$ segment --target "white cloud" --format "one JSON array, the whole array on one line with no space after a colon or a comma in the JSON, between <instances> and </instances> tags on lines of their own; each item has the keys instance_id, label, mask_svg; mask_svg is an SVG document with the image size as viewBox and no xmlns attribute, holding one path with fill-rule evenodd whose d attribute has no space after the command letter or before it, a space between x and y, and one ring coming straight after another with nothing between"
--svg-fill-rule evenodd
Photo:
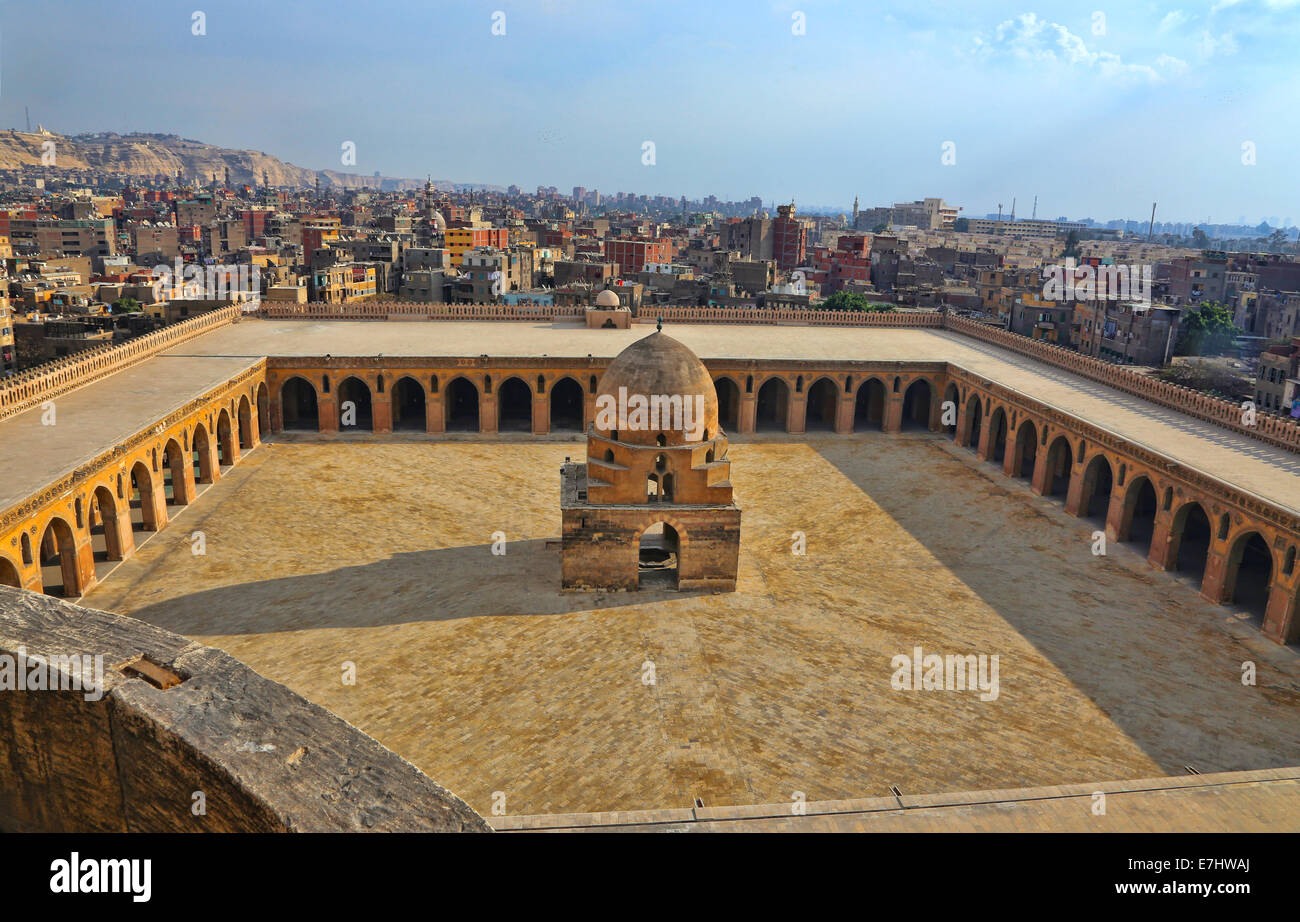
<instances>
[{"instance_id":1,"label":"white cloud","mask_svg":"<svg viewBox=\"0 0 1300 922\"><path fill-rule=\"evenodd\" d=\"M1188 63L1184 60L1167 54L1162 54L1155 60L1155 66L1157 70L1170 76L1177 76L1185 73L1188 67Z\"/></svg>"},{"instance_id":2,"label":"white cloud","mask_svg":"<svg viewBox=\"0 0 1300 922\"><path fill-rule=\"evenodd\" d=\"M1232 33L1228 32L1216 38L1207 30L1202 30L1198 44L1198 49L1202 57L1207 59L1216 55L1223 56L1235 54L1238 50L1238 45Z\"/></svg>"},{"instance_id":3,"label":"white cloud","mask_svg":"<svg viewBox=\"0 0 1300 922\"><path fill-rule=\"evenodd\" d=\"M1061 24L1041 19L1034 13L1025 13L999 24L990 36L978 35L975 40L976 53L984 55L1007 55L1022 61L1051 64L1057 63L1094 70L1105 79L1120 81L1142 81L1157 82L1167 77L1186 71L1186 62L1163 54L1156 62L1156 66L1126 63L1118 55L1111 52L1089 50L1083 39Z\"/></svg>"},{"instance_id":4,"label":"white cloud","mask_svg":"<svg viewBox=\"0 0 1300 922\"><path fill-rule=\"evenodd\" d=\"M1190 21L1193 17L1180 9L1176 9L1166 14L1161 21L1158 27L1158 32L1163 33L1175 30Z\"/></svg>"}]
</instances>

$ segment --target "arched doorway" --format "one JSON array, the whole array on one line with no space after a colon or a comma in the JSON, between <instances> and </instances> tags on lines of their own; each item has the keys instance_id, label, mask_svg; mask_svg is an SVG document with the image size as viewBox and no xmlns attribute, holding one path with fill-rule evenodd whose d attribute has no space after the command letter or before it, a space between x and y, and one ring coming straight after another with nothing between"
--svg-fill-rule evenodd
<instances>
[{"instance_id":1,"label":"arched doorway","mask_svg":"<svg viewBox=\"0 0 1300 922\"><path fill-rule=\"evenodd\" d=\"M0 556L0 585L16 588L22 588L19 572L17 566L6 557Z\"/></svg>"},{"instance_id":2,"label":"arched doorway","mask_svg":"<svg viewBox=\"0 0 1300 922\"><path fill-rule=\"evenodd\" d=\"M1099 523L1104 527L1107 518L1114 482L1111 465L1104 455L1098 454L1093 457L1084 470L1079 506L1079 516Z\"/></svg>"},{"instance_id":3,"label":"arched doorway","mask_svg":"<svg viewBox=\"0 0 1300 922\"><path fill-rule=\"evenodd\" d=\"M159 518L155 504L155 498L151 474L147 465L142 462L137 462L132 469L130 478L131 488L130 506L133 530L153 532L159 529Z\"/></svg>"},{"instance_id":4,"label":"arched doorway","mask_svg":"<svg viewBox=\"0 0 1300 922\"><path fill-rule=\"evenodd\" d=\"M1046 458L1047 469L1042 495L1066 497L1068 493L1071 470L1071 446L1067 437L1062 434L1054 440L1048 450Z\"/></svg>"},{"instance_id":5,"label":"arched doorway","mask_svg":"<svg viewBox=\"0 0 1300 922\"><path fill-rule=\"evenodd\" d=\"M260 382L257 388L256 397L259 432L264 435L271 432L268 392L265 382Z\"/></svg>"},{"instance_id":6,"label":"arched doorway","mask_svg":"<svg viewBox=\"0 0 1300 922\"><path fill-rule=\"evenodd\" d=\"M581 432L583 428L584 400L580 384L571 378L565 377L555 382L551 387L549 398L550 431L562 431Z\"/></svg>"},{"instance_id":7,"label":"arched doorway","mask_svg":"<svg viewBox=\"0 0 1300 922\"><path fill-rule=\"evenodd\" d=\"M1008 424L1007 415L1003 407L998 407L993 411L988 448L988 460L1001 465L1005 459L1006 445L1008 438Z\"/></svg>"},{"instance_id":8,"label":"arched doorway","mask_svg":"<svg viewBox=\"0 0 1300 922\"><path fill-rule=\"evenodd\" d=\"M413 431L425 431L427 427L425 392L421 384L414 377L404 376L393 384L391 396L392 406L392 426L394 430Z\"/></svg>"},{"instance_id":9,"label":"arched doorway","mask_svg":"<svg viewBox=\"0 0 1300 922\"><path fill-rule=\"evenodd\" d=\"M638 554L638 586L642 589L677 589L680 564L679 536L672 526L662 522L649 526L641 536Z\"/></svg>"},{"instance_id":10,"label":"arched doorway","mask_svg":"<svg viewBox=\"0 0 1300 922\"><path fill-rule=\"evenodd\" d=\"M740 398L740 390L738 385L729 378L721 377L714 382L718 400L719 412L719 422L725 432L734 434L739 432Z\"/></svg>"},{"instance_id":11,"label":"arched doorway","mask_svg":"<svg viewBox=\"0 0 1300 922\"><path fill-rule=\"evenodd\" d=\"M932 408L932 397L933 391L929 382L924 379L917 379L910 384L904 394L904 400L902 422L902 429L929 430Z\"/></svg>"},{"instance_id":12,"label":"arched doorway","mask_svg":"<svg viewBox=\"0 0 1300 922\"><path fill-rule=\"evenodd\" d=\"M1038 443L1036 427L1032 421L1023 420L1017 430L1011 472L1012 476L1026 480L1032 481L1037 454Z\"/></svg>"},{"instance_id":13,"label":"arched doorway","mask_svg":"<svg viewBox=\"0 0 1300 922\"><path fill-rule=\"evenodd\" d=\"M972 451L978 451L982 429L982 406L979 396L973 396L967 401L966 412L966 435L965 446Z\"/></svg>"},{"instance_id":14,"label":"arched doorway","mask_svg":"<svg viewBox=\"0 0 1300 922\"><path fill-rule=\"evenodd\" d=\"M220 467L228 467L234 464L234 446L229 413L224 407L218 415L216 428L217 432L218 462Z\"/></svg>"},{"instance_id":15,"label":"arched doorway","mask_svg":"<svg viewBox=\"0 0 1300 922\"><path fill-rule=\"evenodd\" d=\"M823 377L818 379L808 391L805 409L805 431L834 431L838 401L838 389L834 382L828 378Z\"/></svg>"},{"instance_id":16,"label":"arched doorway","mask_svg":"<svg viewBox=\"0 0 1300 922\"><path fill-rule=\"evenodd\" d=\"M531 432L533 427L532 412L532 392L526 383L517 377L511 377L501 384L497 394L498 414L498 431L510 431Z\"/></svg>"},{"instance_id":17,"label":"arched doorway","mask_svg":"<svg viewBox=\"0 0 1300 922\"><path fill-rule=\"evenodd\" d=\"M340 430L353 431L373 431L373 417L371 391L365 382L354 376L349 376L340 383L337 391L339 408L339 422Z\"/></svg>"},{"instance_id":18,"label":"arched doorway","mask_svg":"<svg viewBox=\"0 0 1300 922\"><path fill-rule=\"evenodd\" d=\"M447 385L445 399L446 413L445 428L449 431L480 431L478 390L473 383L462 377L458 377Z\"/></svg>"},{"instance_id":19,"label":"arched doorway","mask_svg":"<svg viewBox=\"0 0 1300 922\"><path fill-rule=\"evenodd\" d=\"M120 561L125 557L121 529L116 500L111 491L105 485L96 488L91 498L90 513L92 548L93 555L96 562Z\"/></svg>"},{"instance_id":20,"label":"arched doorway","mask_svg":"<svg viewBox=\"0 0 1300 922\"><path fill-rule=\"evenodd\" d=\"M192 441L192 461L195 483L200 484L212 483L214 479L211 460L210 444L206 428L200 423L195 426Z\"/></svg>"},{"instance_id":21,"label":"arched doorway","mask_svg":"<svg viewBox=\"0 0 1300 922\"><path fill-rule=\"evenodd\" d=\"M317 394L314 386L303 378L295 376L285 382L281 390L281 400L284 429L289 430L300 430L319 431L319 425Z\"/></svg>"},{"instance_id":22,"label":"arched doorway","mask_svg":"<svg viewBox=\"0 0 1300 922\"><path fill-rule=\"evenodd\" d=\"M237 422L239 445L241 451L252 450L253 444L251 409L247 396L241 394L237 409Z\"/></svg>"},{"instance_id":23,"label":"arched doorway","mask_svg":"<svg viewBox=\"0 0 1300 922\"><path fill-rule=\"evenodd\" d=\"M756 431L787 431L789 400L789 386L783 379L773 377L763 383L758 392L756 410Z\"/></svg>"},{"instance_id":24,"label":"arched doorway","mask_svg":"<svg viewBox=\"0 0 1300 922\"><path fill-rule=\"evenodd\" d=\"M1154 532L1157 509L1157 496L1155 488L1147 476L1137 476L1130 484L1125 494L1125 504L1121 517L1117 535L1120 541L1131 544L1142 549L1144 556L1148 553Z\"/></svg>"},{"instance_id":25,"label":"arched doorway","mask_svg":"<svg viewBox=\"0 0 1300 922\"><path fill-rule=\"evenodd\" d=\"M77 565L75 538L71 526L61 518L55 517L50 520L39 543L42 589L45 594L65 598L74 598L81 595L81 583Z\"/></svg>"},{"instance_id":26,"label":"arched doorway","mask_svg":"<svg viewBox=\"0 0 1300 922\"><path fill-rule=\"evenodd\" d=\"M1171 554L1173 564L1170 569L1185 576L1199 589L1202 583L1210 545L1212 532L1208 515L1200 504L1193 501L1182 506L1175 515L1171 529L1171 539L1174 545Z\"/></svg>"},{"instance_id":27,"label":"arched doorway","mask_svg":"<svg viewBox=\"0 0 1300 922\"><path fill-rule=\"evenodd\" d=\"M1239 536L1234 542L1228 556L1223 587L1223 599L1237 610L1247 613L1256 626L1262 627L1269 599L1273 576L1273 556L1265 539L1258 532L1250 531Z\"/></svg>"},{"instance_id":28,"label":"arched doorway","mask_svg":"<svg viewBox=\"0 0 1300 922\"><path fill-rule=\"evenodd\" d=\"M168 506L185 505L190 501L186 477L187 463L185 455L176 439L169 439L164 448L164 491Z\"/></svg>"},{"instance_id":29,"label":"arched doorway","mask_svg":"<svg viewBox=\"0 0 1300 922\"><path fill-rule=\"evenodd\" d=\"M855 399L853 432L871 430L883 430L885 398L885 387L879 379L870 378L859 385Z\"/></svg>"}]
</instances>

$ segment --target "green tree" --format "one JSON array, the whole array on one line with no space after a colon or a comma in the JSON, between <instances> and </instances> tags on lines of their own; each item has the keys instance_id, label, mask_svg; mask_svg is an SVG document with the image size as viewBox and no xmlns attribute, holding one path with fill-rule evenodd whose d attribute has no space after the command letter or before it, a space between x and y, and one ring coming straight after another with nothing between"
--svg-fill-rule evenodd
<instances>
[{"instance_id":1,"label":"green tree","mask_svg":"<svg viewBox=\"0 0 1300 922\"><path fill-rule=\"evenodd\" d=\"M965 217L960 217L955 220L953 229L957 232L968 232L969 228L969 219Z\"/></svg>"},{"instance_id":2,"label":"green tree","mask_svg":"<svg viewBox=\"0 0 1300 922\"><path fill-rule=\"evenodd\" d=\"M1233 313L1229 308L1219 302L1204 302L1198 309L1184 313L1180 325L1180 333L1176 353L1186 355L1222 355L1231 348L1235 339L1242 332L1233 325Z\"/></svg>"},{"instance_id":3,"label":"green tree","mask_svg":"<svg viewBox=\"0 0 1300 922\"><path fill-rule=\"evenodd\" d=\"M820 303L817 307L824 310L874 312L886 312L894 310L891 305L873 303L860 293L841 290L832 295Z\"/></svg>"},{"instance_id":4,"label":"green tree","mask_svg":"<svg viewBox=\"0 0 1300 922\"><path fill-rule=\"evenodd\" d=\"M1079 237L1077 231L1072 229L1067 234L1063 256L1068 258L1073 257L1077 258L1079 254Z\"/></svg>"},{"instance_id":5,"label":"green tree","mask_svg":"<svg viewBox=\"0 0 1300 922\"><path fill-rule=\"evenodd\" d=\"M134 313L141 312L143 309L140 303L134 299L129 297L122 297L111 303L110 309L113 314Z\"/></svg>"},{"instance_id":6,"label":"green tree","mask_svg":"<svg viewBox=\"0 0 1300 922\"><path fill-rule=\"evenodd\" d=\"M1193 243L1196 248L1205 249L1209 248L1209 237L1203 229L1198 227L1193 229L1192 233Z\"/></svg>"}]
</instances>

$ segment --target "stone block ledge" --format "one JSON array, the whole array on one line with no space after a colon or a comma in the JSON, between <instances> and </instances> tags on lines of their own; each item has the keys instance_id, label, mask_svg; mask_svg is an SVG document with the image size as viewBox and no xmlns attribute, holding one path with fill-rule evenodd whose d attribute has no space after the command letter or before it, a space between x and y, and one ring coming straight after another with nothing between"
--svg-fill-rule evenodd
<instances>
[{"instance_id":1,"label":"stone block ledge","mask_svg":"<svg viewBox=\"0 0 1300 922\"><path fill-rule=\"evenodd\" d=\"M81 690L0 690L0 830L7 832L259 832L492 831L485 821L463 801L352 725L222 652L135 619L81 607L43 595L0 586L0 655L16 659L19 646L29 655L103 656L102 698ZM138 671L118 667L144 655Z\"/></svg>"}]
</instances>

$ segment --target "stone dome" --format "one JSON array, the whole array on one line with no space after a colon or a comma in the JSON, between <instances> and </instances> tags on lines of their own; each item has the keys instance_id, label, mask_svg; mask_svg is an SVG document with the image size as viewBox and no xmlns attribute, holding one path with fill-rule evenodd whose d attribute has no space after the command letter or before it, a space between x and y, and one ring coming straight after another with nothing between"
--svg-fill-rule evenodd
<instances>
[{"instance_id":1,"label":"stone dome","mask_svg":"<svg viewBox=\"0 0 1300 922\"><path fill-rule=\"evenodd\" d=\"M608 289L604 289L596 296L595 303L596 308L618 308L620 305L620 301L616 293Z\"/></svg>"},{"instance_id":2,"label":"stone dome","mask_svg":"<svg viewBox=\"0 0 1300 922\"><path fill-rule=\"evenodd\" d=\"M596 434L609 438L617 431L617 440L628 444L649 446L660 445L675 446L716 438L720 431L716 388L705 366L687 346L661 332L656 332L631 344L613 360L598 383L595 426ZM653 396L681 397L691 402L693 415L697 395L703 398L702 424L693 416L692 433L681 429L682 421L660 420L660 427L602 427L602 397L612 398L617 409L620 389L624 388L630 411L635 411L630 399L638 395L648 401Z\"/></svg>"}]
</instances>

